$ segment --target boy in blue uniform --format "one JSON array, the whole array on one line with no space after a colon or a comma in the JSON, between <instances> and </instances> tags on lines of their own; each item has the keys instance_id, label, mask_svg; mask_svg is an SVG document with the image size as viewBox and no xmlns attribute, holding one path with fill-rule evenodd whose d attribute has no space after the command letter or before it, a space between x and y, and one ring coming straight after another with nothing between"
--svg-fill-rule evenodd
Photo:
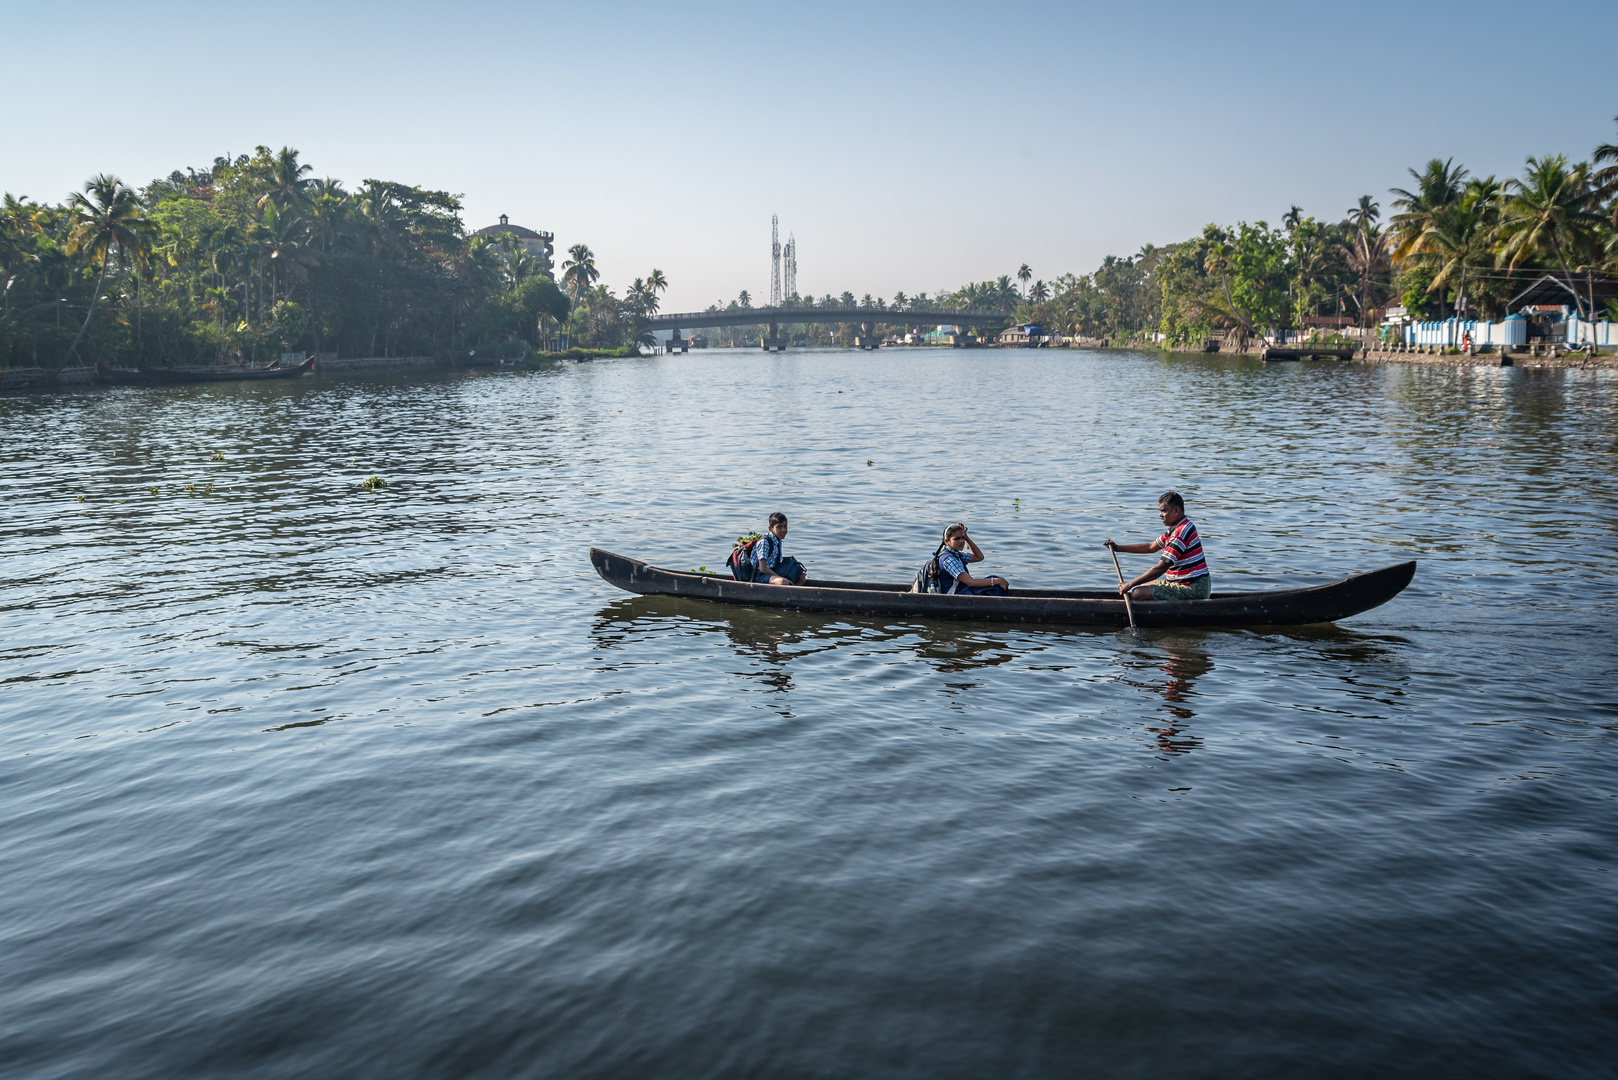
<instances>
[{"instance_id":1,"label":"boy in blue uniform","mask_svg":"<svg viewBox=\"0 0 1618 1080\"><path fill-rule=\"evenodd\" d=\"M754 546L752 554L756 573L753 583L781 585L801 585L806 577L806 570L797 559L784 556L783 544L788 532L788 520L785 514L776 511L769 516L768 530Z\"/></svg>"}]
</instances>

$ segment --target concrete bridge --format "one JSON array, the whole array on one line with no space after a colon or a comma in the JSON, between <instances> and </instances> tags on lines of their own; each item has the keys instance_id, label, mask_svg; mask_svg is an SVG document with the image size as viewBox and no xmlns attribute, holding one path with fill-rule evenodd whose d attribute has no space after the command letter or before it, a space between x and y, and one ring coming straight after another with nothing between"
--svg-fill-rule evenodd
<instances>
[{"instance_id":1,"label":"concrete bridge","mask_svg":"<svg viewBox=\"0 0 1618 1080\"><path fill-rule=\"evenodd\" d=\"M874 348L877 343L874 333L876 325L949 325L999 328L1010 323L1014 316L1001 312L936 309L892 309L880 308L760 307L689 313L660 314L647 321L650 330L672 330L674 335L669 344L670 352L686 350L680 331L708 327L755 325L767 327L760 346L767 351L781 351L786 347L779 335L780 324L830 323L857 323L861 330L854 343L860 348Z\"/></svg>"}]
</instances>

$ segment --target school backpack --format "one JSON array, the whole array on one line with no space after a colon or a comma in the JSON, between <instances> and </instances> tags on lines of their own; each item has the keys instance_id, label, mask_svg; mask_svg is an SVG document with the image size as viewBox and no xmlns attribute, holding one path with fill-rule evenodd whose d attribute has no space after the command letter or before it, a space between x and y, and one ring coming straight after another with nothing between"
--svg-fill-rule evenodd
<instances>
[{"instance_id":1,"label":"school backpack","mask_svg":"<svg viewBox=\"0 0 1618 1080\"><path fill-rule=\"evenodd\" d=\"M953 594L960 588L958 579L950 578L946 584L945 577L939 566L938 558L943 549L942 543L932 557L916 572L910 592L915 593L930 593Z\"/></svg>"},{"instance_id":2,"label":"school backpack","mask_svg":"<svg viewBox=\"0 0 1618 1080\"><path fill-rule=\"evenodd\" d=\"M735 580L750 583L755 581L756 568L753 562L753 549L763 535L757 532L737 537L736 545L727 559L726 564Z\"/></svg>"}]
</instances>

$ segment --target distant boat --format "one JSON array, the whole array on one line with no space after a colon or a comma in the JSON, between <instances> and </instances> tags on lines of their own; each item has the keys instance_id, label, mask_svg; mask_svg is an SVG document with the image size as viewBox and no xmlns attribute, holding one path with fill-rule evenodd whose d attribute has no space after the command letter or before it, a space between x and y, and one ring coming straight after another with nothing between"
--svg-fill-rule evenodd
<instances>
[{"instance_id":1,"label":"distant boat","mask_svg":"<svg viewBox=\"0 0 1618 1080\"><path fill-rule=\"evenodd\" d=\"M174 367L158 367L142 366L137 369L103 367L97 363L95 368L97 380L110 385L135 385L256 381L295 378L313 370L315 361L312 357L294 365L282 366L279 361L257 367L225 365Z\"/></svg>"},{"instance_id":2,"label":"distant boat","mask_svg":"<svg viewBox=\"0 0 1618 1080\"><path fill-rule=\"evenodd\" d=\"M639 594L676 596L731 604L872 615L1111 627L1130 625L1124 602L1116 591L1087 591L1014 589L1006 596L948 595L910 592L910 585L808 580L802 586L780 586L741 582L724 575L670 571L592 547L589 557L600 576L616 587ZM1135 622L1142 627L1187 627L1297 625L1333 622L1374 608L1396 597L1412 580L1417 563L1410 561L1308 588L1212 594L1209 599L1180 601L1132 600Z\"/></svg>"}]
</instances>

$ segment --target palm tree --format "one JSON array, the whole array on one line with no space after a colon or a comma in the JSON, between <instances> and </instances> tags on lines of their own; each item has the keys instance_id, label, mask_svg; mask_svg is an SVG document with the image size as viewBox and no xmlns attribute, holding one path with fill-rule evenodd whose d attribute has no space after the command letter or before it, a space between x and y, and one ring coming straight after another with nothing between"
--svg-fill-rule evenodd
<instances>
[{"instance_id":1,"label":"palm tree","mask_svg":"<svg viewBox=\"0 0 1618 1080\"><path fill-rule=\"evenodd\" d=\"M272 303L279 298L278 288L282 270L292 278L286 298L289 302L297 283L307 279L309 268L319 265L318 260L301 242L307 234L307 228L301 218L291 211L278 211L273 201L265 206L262 234L267 260L271 267Z\"/></svg>"},{"instance_id":2,"label":"palm tree","mask_svg":"<svg viewBox=\"0 0 1618 1080\"><path fill-rule=\"evenodd\" d=\"M1525 178L1508 182L1511 195L1499 226L1503 242L1496 262L1514 269L1520 262L1548 255L1561 267L1568 285L1575 292L1575 301L1581 320L1588 316L1583 300L1577 293L1570 260L1593 247L1602 223L1597 192L1590 183L1590 166L1583 163L1570 167L1564 154L1538 159L1529 157Z\"/></svg>"},{"instance_id":3,"label":"palm tree","mask_svg":"<svg viewBox=\"0 0 1618 1080\"><path fill-rule=\"evenodd\" d=\"M741 308L751 308L751 297L749 292L744 289L738 294L738 303Z\"/></svg>"},{"instance_id":4,"label":"palm tree","mask_svg":"<svg viewBox=\"0 0 1618 1080\"><path fill-rule=\"evenodd\" d=\"M1597 198L1604 201L1618 193L1618 144L1606 143L1597 146L1592 157L1592 166L1603 166L1592 173L1591 182L1597 189ZM1618 220L1618 204L1613 209L1615 220ZM1618 116L1613 119L1618 123Z\"/></svg>"},{"instance_id":5,"label":"palm tree","mask_svg":"<svg viewBox=\"0 0 1618 1080\"><path fill-rule=\"evenodd\" d=\"M896 311L904 311L910 302L910 298L902 291L895 293L893 300L893 306Z\"/></svg>"},{"instance_id":6,"label":"palm tree","mask_svg":"<svg viewBox=\"0 0 1618 1080\"><path fill-rule=\"evenodd\" d=\"M659 269L654 268L646 280L647 289L653 292L660 292L666 290L668 286L668 282L663 272Z\"/></svg>"},{"instance_id":7,"label":"palm tree","mask_svg":"<svg viewBox=\"0 0 1618 1080\"><path fill-rule=\"evenodd\" d=\"M1438 212L1460 199L1467 170L1453 165L1453 158L1443 161L1433 158L1420 174L1413 169L1408 170L1417 181L1417 190L1413 192L1395 188L1390 191L1399 197L1392 205L1400 210L1390 221L1394 241L1393 258L1400 259L1407 257L1417 246L1424 230Z\"/></svg>"},{"instance_id":8,"label":"palm tree","mask_svg":"<svg viewBox=\"0 0 1618 1080\"><path fill-rule=\"evenodd\" d=\"M1350 270L1356 273L1358 280L1354 298L1361 315L1361 324L1364 329L1366 316L1371 307L1371 294L1378 276L1388 264L1388 251L1389 234L1376 225L1380 217L1380 205L1367 194L1359 197L1358 203L1347 212L1347 219L1353 228L1349 241L1346 261Z\"/></svg>"},{"instance_id":9,"label":"palm tree","mask_svg":"<svg viewBox=\"0 0 1618 1080\"><path fill-rule=\"evenodd\" d=\"M1370 225L1374 225L1380 218L1380 205L1367 194L1359 197L1358 204L1347 212L1347 220L1357 228L1363 229Z\"/></svg>"},{"instance_id":10,"label":"palm tree","mask_svg":"<svg viewBox=\"0 0 1618 1080\"><path fill-rule=\"evenodd\" d=\"M1049 288L1042 280L1038 280L1034 284L1029 293L1029 298L1033 303L1038 304L1043 303L1050 298L1051 293Z\"/></svg>"},{"instance_id":11,"label":"palm tree","mask_svg":"<svg viewBox=\"0 0 1618 1080\"><path fill-rule=\"evenodd\" d=\"M641 302L644 312L648 315L654 315L659 309L660 303L657 291L659 287L666 288L666 278L661 287L656 284L657 279L662 278L662 271L654 269L650 275L643 284Z\"/></svg>"},{"instance_id":12,"label":"palm tree","mask_svg":"<svg viewBox=\"0 0 1618 1080\"><path fill-rule=\"evenodd\" d=\"M1456 320L1462 317L1466 300L1467 272L1475 259L1487 246L1492 238L1489 216L1491 208L1488 197L1472 196L1444 208L1435 215L1424 231L1415 260L1437 270L1428 292L1438 293L1440 300L1451 282L1457 283L1454 306Z\"/></svg>"},{"instance_id":13,"label":"palm tree","mask_svg":"<svg viewBox=\"0 0 1618 1080\"><path fill-rule=\"evenodd\" d=\"M403 237L409 223L386 184L368 180L356 198L355 207L360 246L378 260L403 249Z\"/></svg>"},{"instance_id":14,"label":"palm tree","mask_svg":"<svg viewBox=\"0 0 1618 1080\"><path fill-rule=\"evenodd\" d=\"M145 215L135 193L115 177L101 173L87 183L83 193L75 193L71 205L73 223L68 239L67 250L70 255L85 252L102 263L85 321L67 350L68 354L77 356L77 349L94 317L113 251L144 259L156 226Z\"/></svg>"},{"instance_id":15,"label":"palm tree","mask_svg":"<svg viewBox=\"0 0 1618 1080\"><path fill-rule=\"evenodd\" d=\"M1012 311L1021 297L1016 286L1012 285L1009 275L1002 275L989 285L990 295L990 302L1004 311Z\"/></svg>"},{"instance_id":16,"label":"palm tree","mask_svg":"<svg viewBox=\"0 0 1618 1080\"><path fill-rule=\"evenodd\" d=\"M626 293L625 299L627 306L638 312L645 312L645 302L648 292L643 278L638 277L633 279Z\"/></svg>"},{"instance_id":17,"label":"palm tree","mask_svg":"<svg viewBox=\"0 0 1618 1080\"><path fill-rule=\"evenodd\" d=\"M1028 263L1022 263L1018 270L1016 276L1021 285L1025 288L1033 275Z\"/></svg>"},{"instance_id":18,"label":"palm tree","mask_svg":"<svg viewBox=\"0 0 1618 1080\"><path fill-rule=\"evenodd\" d=\"M579 243L569 248L569 259L563 263L563 278L575 304L593 285L601 276L594 263L594 256L586 244Z\"/></svg>"},{"instance_id":19,"label":"palm tree","mask_svg":"<svg viewBox=\"0 0 1618 1080\"><path fill-rule=\"evenodd\" d=\"M269 184L269 190L257 201L260 208L272 203L283 210L290 206L300 205L306 200L308 189L314 182L304 178L304 174L311 172L313 167L298 163L298 151L284 146L277 156L271 160L266 170L264 178Z\"/></svg>"}]
</instances>

